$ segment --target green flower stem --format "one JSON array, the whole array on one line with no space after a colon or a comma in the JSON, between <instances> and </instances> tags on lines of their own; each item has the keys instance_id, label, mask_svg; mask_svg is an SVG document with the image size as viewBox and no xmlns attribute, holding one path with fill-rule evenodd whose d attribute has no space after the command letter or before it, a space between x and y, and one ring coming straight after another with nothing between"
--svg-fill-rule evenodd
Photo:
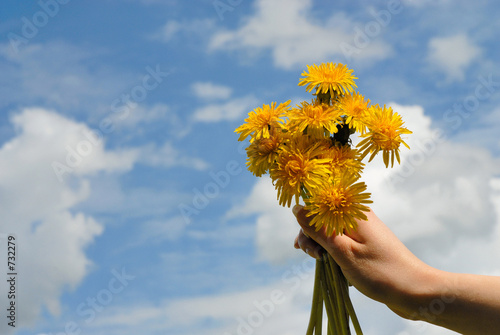
<instances>
[{"instance_id":1,"label":"green flower stem","mask_svg":"<svg viewBox=\"0 0 500 335\"><path fill-rule=\"evenodd\" d=\"M328 253L326 260L327 268L327 272L328 277L332 281L333 287L332 292L335 292L335 300L337 308L338 318L340 322L341 330L341 334L350 334L349 325L348 315L345 308L344 298L345 298L342 291L341 282L343 280L343 276L338 272L338 266L333 259Z\"/></svg>"},{"instance_id":2,"label":"green flower stem","mask_svg":"<svg viewBox=\"0 0 500 335\"><path fill-rule=\"evenodd\" d=\"M319 300L318 298L316 309L317 307L316 315L315 335L320 335L322 334L323 318L323 304L324 302L321 289L321 283L319 280L318 285L318 292ZM321 278L321 275L317 277Z\"/></svg>"},{"instance_id":3,"label":"green flower stem","mask_svg":"<svg viewBox=\"0 0 500 335\"><path fill-rule=\"evenodd\" d=\"M350 317L352 321L353 326L356 332L356 335L363 335L358 319L351 301L349 297L347 280L343 282L344 294L345 292L344 299L345 305Z\"/></svg>"},{"instance_id":4,"label":"green flower stem","mask_svg":"<svg viewBox=\"0 0 500 335\"><path fill-rule=\"evenodd\" d=\"M346 312L340 285L340 279L336 273L332 269L332 264L333 260L330 255L327 254L325 258L325 264L326 274L329 281L332 303L335 309L338 326L338 332L343 335L347 335L350 334L348 316Z\"/></svg>"},{"instance_id":5,"label":"green flower stem","mask_svg":"<svg viewBox=\"0 0 500 335\"><path fill-rule=\"evenodd\" d=\"M331 311L331 315L329 315L329 322L335 330L334 334L348 335L349 333L344 326L344 320L345 316L341 313L342 309L339 308L338 303L339 301L335 291L335 286L333 282L334 278L329 268L329 261L328 259L329 255L325 253L323 257L324 267L324 274L325 282L328 294L328 300L330 307Z\"/></svg>"},{"instance_id":6,"label":"green flower stem","mask_svg":"<svg viewBox=\"0 0 500 335\"><path fill-rule=\"evenodd\" d=\"M332 328L332 326L330 323L328 326L328 330L327 334L330 335L336 335L336 331L334 332Z\"/></svg>"},{"instance_id":7,"label":"green flower stem","mask_svg":"<svg viewBox=\"0 0 500 335\"><path fill-rule=\"evenodd\" d=\"M328 284L325 266L324 261L324 256L322 262L321 266L322 280L321 279L323 297L325 306L326 313L327 315L328 325L329 329L333 322L333 324L335 329L338 329L337 325L338 323L333 307L330 293L328 289Z\"/></svg>"},{"instance_id":8,"label":"green flower stem","mask_svg":"<svg viewBox=\"0 0 500 335\"><path fill-rule=\"evenodd\" d=\"M313 331L316 334L321 334L322 320L323 308L322 310L323 302L321 287L321 261L317 259L316 264L315 279L314 286L311 313L310 319L306 335L313 335Z\"/></svg>"},{"instance_id":9,"label":"green flower stem","mask_svg":"<svg viewBox=\"0 0 500 335\"><path fill-rule=\"evenodd\" d=\"M309 192L305 186L303 185L301 185L300 190L300 195L304 201L307 206L308 202L307 200L311 197Z\"/></svg>"}]
</instances>

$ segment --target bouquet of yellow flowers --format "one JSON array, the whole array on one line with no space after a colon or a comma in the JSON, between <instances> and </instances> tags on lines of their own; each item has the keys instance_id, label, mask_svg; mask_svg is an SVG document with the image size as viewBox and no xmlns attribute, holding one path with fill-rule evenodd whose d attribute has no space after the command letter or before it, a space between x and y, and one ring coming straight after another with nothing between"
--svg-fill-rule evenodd
<instances>
[{"instance_id":1,"label":"bouquet of yellow flowers","mask_svg":"<svg viewBox=\"0 0 500 335\"><path fill-rule=\"evenodd\" d=\"M264 105L253 110L243 124L234 131L240 134L239 142L250 136L250 143L247 149L247 167L257 178L268 173L277 191L277 198L280 205L290 207L293 199L297 205L301 197L316 230L324 228L328 235L350 233L356 229L358 220L366 220L367 204L372 203L364 182L359 181L364 166L363 159L369 155L368 163L381 151L386 167L393 166L395 158L400 163L399 151L401 143L409 148L400 135L412 133L403 126L401 116L389 107L370 104L369 100L355 91L356 86L353 71L342 64L324 63L318 65L308 66L299 82L309 92L314 90L312 102L305 101L294 107L290 107L290 101L279 104ZM348 284L340 269L331 256L324 252L323 258L317 261L311 315L307 334L322 334L323 304L328 318L328 334L350 334L349 317L357 334L362 334L359 324L348 294ZM354 148L350 137L357 132L362 140Z\"/></svg>"}]
</instances>

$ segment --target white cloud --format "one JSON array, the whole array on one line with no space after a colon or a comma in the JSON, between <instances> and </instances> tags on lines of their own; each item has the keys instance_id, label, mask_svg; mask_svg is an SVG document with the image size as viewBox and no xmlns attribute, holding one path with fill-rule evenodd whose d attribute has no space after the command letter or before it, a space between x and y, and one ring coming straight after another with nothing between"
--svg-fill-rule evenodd
<instances>
[{"instance_id":1,"label":"white cloud","mask_svg":"<svg viewBox=\"0 0 500 335\"><path fill-rule=\"evenodd\" d=\"M109 120L114 132L121 133L117 136L123 135L125 139L130 140L137 137L146 136L151 132L155 125L160 125L170 137L181 138L187 135L191 130L190 125L183 121L175 111L168 105L162 103L158 103L151 106L139 104L130 107L130 109L124 109L119 113L111 113L107 111L104 117L102 114L95 122L100 124L104 120Z\"/></svg>"},{"instance_id":2,"label":"white cloud","mask_svg":"<svg viewBox=\"0 0 500 335\"><path fill-rule=\"evenodd\" d=\"M211 19L194 19L196 20L184 21L170 20L166 22L164 26L157 32L152 35L151 38L157 40L167 43L173 40L179 36L184 36L189 37L190 41L194 36L204 36L211 33L215 26L215 21Z\"/></svg>"},{"instance_id":3,"label":"white cloud","mask_svg":"<svg viewBox=\"0 0 500 335\"><path fill-rule=\"evenodd\" d=\"M309 319L314 276L315 260L298 251L294 251L302 257L284 267L277 279L268 284L235 292L224 292L202 296L173 299L155 305L147 304L138 304L106 309L98 321L90 325L96 330L105 329L107 334L117 334L124 335L157 331L170 332L182 335L197 333L202 326L204 334L210 335L233 334L258 334L269 335L273 334L300 335L305 333ZM405 326L403 321L380 303L370 300L351 288L351 299L365 334L379 335L386 334L394 334ZM112 331L107 330L112 325ZM206 320L212 321L207 325Z\"/></svg>"},{"instance_id":4,"label":"white cloud","mask_svg":"<svg viewBox=\"0 0 500 335\"><path fill-rule=\"evenodd\" d=\"M204 99L227 99L231 96L232 90L230 87L219 85L209 82L197 82L193 83L191 87L196 97Z\"/></svg>"},{"instance_id":5,"label":"white cloud","mask_svg":"<svg viewBox=\"0 0 500 335\"><path fill-rule=\"evenodd\" d=\"M445 5L452 3L450 0L419 0L421 1L415 0L403 0L404 5L407 6L415 7L419 8L424 7L428 7L432 6L434 8L438 6Z\"/></svg>"},{"instance_id":6,"label":"white cloud","mask_svg":"<svg viewBox=\"0 0 500 335\"><path fill-rule=\"evenodd\" d=\"M175 114L171 110L168 105L160 103L152 106L147 107L142 105L138 105L134 108L130 108L128 111L121 114L114 114L109 117L118 125L130 127L135 127L141 123L149 123L161 121L173 126L179 126L180 122Z\"/></svg>"},{"instance_id":7,"label":"white cloud","mask_svg":"<svg viewBox=\"0 0 500 335\"><path fill-rule=\"evenodd\" d=\"M186 225L183 217L179 216L175 216L162 221L157 220L153 220L143 223L144 228L143 229L142 235L138 240L147 241L145 240L153 241L157 241L168 240L172 241L178 238L182 233ZM138 243L139 245L143 243Z\"/></svg>"},{"instance_id":8,"label":"white cloud","mask_svg":"<svg viewBox=\"0 0 500 335\"><path fill-rule=\"evenodd\" d=\"M191 85L192 91L196 97L205 101L212 101L212 102L195 110L192 117L193 121L198 122L207 122L234 121L242 118L242 116L255 108L258 101L253 95L249 95L236 98L231 98L232 90L230 87L219 85L209 82L196 82ZM213 102L213 100L220 100L217 102Z\"/></svg>"},{"instance_id":9,"label":"white cloud","mask_svg":"<svg viewBox=\"0 0 500 335\"><path fill-rule=\"evenodd\" d=\"M295 258L298 254L293 246L294 239L300 228L290 208L280 207L277 201L277 193L271 181L268 177L261 177L257 182L252 189L248 197L243 204L232 209L227 214L227 218L232 219L243 216L253 215L257 215L256 224L256 247L259 259L275 263L281 263L291 258Z\"/></svg>"},{"instance_id":10,"label":"white cloud","mask_svg":"<svg viewBox=\"0 0 500 335\"><path fill-rule=\"evenodd\" d=\"M254 109L258 101L253 95L248 95L243 97L231 99L225 102L212 104L199 108L194 111L193 118L194 121L203 122L209 122L232 121L240 119L247 113Z\"/></svg>"},{"instance_id":11,"label":"white cloud","mask_svg":"<svg viewBox=\"0 0 500 335\"><path fill-rule=\"evenodd\" d=\"M0 203L0 231L18 234L18 250L19 296L19 327L34 325L44 305L50 313L57 315L61 311L59 299L64 290L75 288L89 271L89 267L92 263L85 254L85 249L103 229L102 225L83 213L74 211L73 207L88 198L91 193L90 182L84 178L101 171L114 172L130 170L135 158L134 152L105 150L101 141L92 146L92 152L85 156L64 179L66 182L59 181L52 167L54 160L64 163L68 153L67 146L77 151L83 140L90 142L83 134L90 129L83 124L77 123L53 112L37 108L30 108L12 116L11 121L16 128L17 134L0 148L0 195L2 199ZM2 333L7 333L8 329L2 328ZM1 328L7 324L1 323Z\"/></svg>"},{"instance_id":12,"label":"white cloud","mask_svg":"<svg viewBox=\"0 0 500 335\"><path fill-rule=\"evenodd\" d=\"M24 106L31 103L38 103L42 101L47 105L60 107L65 109L71 107L78 109L85 105L93 107L88 110L96 109L96 102L109 99L109 103L116 98L116 94L125 89L129 83L134 82L134 77L128 74L110 75L110 68L106 66L98 66L99 62L93 63L95 57L104 51L99 49L80 48L63 42L50 42L45 44L30 44L20 47L18 52L14 52L9 44L0 44L0 72L4 75L0 76L0 84L5 88L0 92L1 104L18 103ZM88 64L92 62L95 66L90 72Z\"/></svg>"},{"instance_id":13,"label":"white cloud","mask_svg":"<svg viewBox=\"0 0 500 335\"><path fill-rule=\"evenodd\" d=\"M163 41L166 42L170 41L181 29L182 28L180 24L176 21L168 21L163 27L161 33Z\"/></svg>"},{"instance_id":14,"label":"white cloud","mask_svg":"<svg viewBox=\"0 0 500 335\"><path fill-rule=\"evenodd\" d=\"M436 37L430 40L428 46L428 62L435 67L444 73L449 81L456 80L460 81L464 79L466 69L471 63L475 59L481 54L481 49L474 44L465 34L459 34L449 37Z\"/></svg>"},{"instance_id":15,"label":"white cloud","mask_svg":"<svg viewBox=\"0 0 500 335\"><path fill-rule=\"evenodd\" d=\"M143 147L140 152L141 162L143 164L154 166L168 167L181 166L198 170L203 170L208 167L208 163L207 163L201 159L193 157L189 157L181 154L170 142L165 142L160 148L152 144Z\"/></svg>"},{"instance_id":16,"label":"white cloud","mask_svg":"<svg viewBox=\"0 0 500 335\"><path fill-rule=\"evenodd\" d=\"M151 5L171 6L179 5L178 4L178 0L127 0L130 2L137 2L148 6Z\"/></svg>"},{"instance_id":17,"label":"white cloud","mask_svg":"<svg viewBox=\"0 0 500 335\"><path fill-rule=\"evenodd\" d=\"M105 329L111 325L116 334L133 334L139 332L152 333L157 330L179 334L192 334L198 332L200 326L207 320L213 320L209 326L203 326L203 334L213 335L245 333L272 334L300 335L304 333L307 327L309 312L308 306L312 293L315 260L304 256L301 260L286 268L279 279L267 285L236 292L228 292L191 298L170 299L156 305L144 304L107 308L98 319L90 326L96 329Z\"/></svg>"},{"instance_id":18,"label":"white cloud","mask_svg":"<svg viewBox=\"0 0 500 335\"><path fill-rule=\"evenodd\" d=\"M225 30L217 32L212 36L209 45L209 50L242 50L246 56L253 55L257 52L265 50L271 51L275 66L287 69L297 66L301 67L309 63L325 61L347 55L352 58L376 60L386 58L392 51L391 47L376 36L368 37L369 41L355 44L356 35L354 22L341 13L337 13L329 17L327 26L323 23L318 24L311 9L313 0L257 0L255 4L256 11L254 16L244 18L240 27L235 31ZM344 51L346 43L357 50L353 53ZM379 25L380 31L384 28ZM361 26L362 31L366 26Z\"/></svg>"}]
</instances>

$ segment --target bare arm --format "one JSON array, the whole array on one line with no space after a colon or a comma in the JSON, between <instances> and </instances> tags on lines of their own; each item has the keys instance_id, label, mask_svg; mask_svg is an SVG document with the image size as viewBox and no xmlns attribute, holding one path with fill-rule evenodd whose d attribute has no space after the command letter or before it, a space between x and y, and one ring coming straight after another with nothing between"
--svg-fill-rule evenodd
<instances>
[{"instance_id":1,"label":"bare arm","mask_svg":"<svg viewBox=\"0 0 500 335\"><path fill-rule=\"evenodd\" d=\"M302 229L295 242L295 247L302 249L312 256L318 258L322 249L326 250L340 266L347 279L361 292L371 298L385 304L396 313L404 318L426 321L465 334L479 334L484 335L500 333L500 277L452 273L438 270L424 263L411 253L383 222L371 210L367 215L369 220L359 223L358 230L350 235L326 236L324 229L315 232L314 228L309 226L310 218L306 217L306 211L300 206L296 206L293 210Z\"/></svg>"}]
</instances>

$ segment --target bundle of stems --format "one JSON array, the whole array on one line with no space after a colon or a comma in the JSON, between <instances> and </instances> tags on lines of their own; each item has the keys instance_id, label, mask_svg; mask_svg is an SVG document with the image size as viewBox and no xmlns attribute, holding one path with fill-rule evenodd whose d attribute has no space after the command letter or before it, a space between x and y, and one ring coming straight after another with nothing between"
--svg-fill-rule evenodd
<instances>
[{"instance_id":1,"label":"bundle of stems","mask_svg":"<svg viewBox=\"0 0 500 335\"><path fill-rule=\"evenodd\" d=\"M316 261L315 279L311 312L309 323L307 330L306 335L318 335L322 334L323 322L323 305L326 312L327 320L327 335L346 335L351 334L349 323L349 318L357 335L363 334L349 296L349 285L339 266L334 260L330 254L324 251L322 257Z\"/></svg>"}]
</instances>

